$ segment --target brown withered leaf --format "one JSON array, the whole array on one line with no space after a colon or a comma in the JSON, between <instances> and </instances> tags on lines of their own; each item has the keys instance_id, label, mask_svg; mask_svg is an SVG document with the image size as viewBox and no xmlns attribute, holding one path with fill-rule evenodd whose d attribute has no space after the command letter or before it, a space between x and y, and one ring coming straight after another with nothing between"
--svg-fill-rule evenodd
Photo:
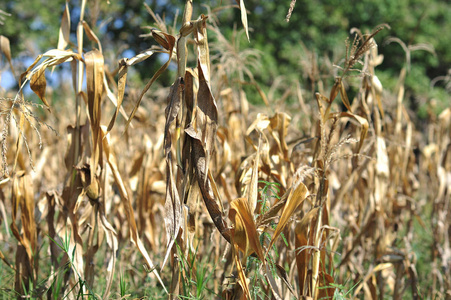
<instances>
[{"instance_id":1,"label":"brown withered leaf","mask_svg":"<svg viewBox=\"0 0 451 300\"><path fill-rule=\"evenodd\" d=\"M351 106L345 89L344 86L343 82L340 82L340 92L341 98L343 103L350 113L352 113Z\"/></svg>"},{"instance_id":2,"label":"brown withered leaf","mask_svg":"<svg viewBox=\"0 0 451 300\"><path fill-rule=\"evenodd\" d=\"M112 226L106 218L104 206L103 204L99 205L98 214L100 218L100 224L106 235L106 239L107 243L111 250L111 254L108 262L106 284L103 299L109 299L109 295L110 291L113 281L116 262L116 253L118 249L118 243L117 236L116 232Z\"/></svg>"},{"instance_id":3,"label":"brown withered leaf","mask_svg":"<svg viewBox=\"0 0 451 300\"><path fill-rule=\"evenodd\" d=\"M140 239L139 236L135 220L133 208L131 204L131 200L127 192L127 189L118 168L117 161L115 156L112 150L109 135L106 134L107 130L106 126L101 126L101 139L103 142L103 149L105 156L113 174L114 179L119 191L121 197L122 203L125 209L125 213L129 224L130 236L131 241L133 242L143 256L147 264L147 268L153 272L163 287L166 293L167 293L165 286L160 277L144 245Z\"/></svg>"},{"instance_id":4,"label":"brown withered leaf","mask_svg":"<svg viewBox=\"0 0 451 300\"><path fill-rule=\"evenodd\" d=\"M348 117L352 118L357 121L360 125L361 126L361 130L360 139L357 151L357 153L360 152L361 148L362 148L364 140L366 137L368 131L369 125L368 121L364 118L350 112L343 112L339 114L339 117Z\"/></svg>"},{"instance_id":5,"label":"brown withered leaf","mask_svg":"<svg viewBox=\"0 0 451 300\"><path fill-rule=\"evenodd\" d=\"M208 174L208 164L213 151L214 151L214 142L216 137L218 113L217 105L211 90L210 81L210 64L206 25L206 17L201 16L201 21L197 23L194 35L198 50L198 71L199 87L197 97L197 104L196 127L197 131L201 133L201 139L206 155L205 173Z\"/></svg>"},{"instance_id":6,"label":"brown withered leaf","mask_svg":"<svg viewBox=\"0 0 451 300\"><path fill-rule=\"evenodd\" d=\"M86 21L82 21L82 25L84 29L87 36L91 41L96 42L96 43L98 47L98 51L99 49L100 53L103 53L102 48L101 42L100 41L96 35L92 30Z\"/></svg>"},{"instance_id":7,"label":"brown withered leaf","mask_svg":"<svg viewBox=\"0 0 451 300\"><path fill-rule=\"evenodd\" d=\"M233 255L235 263L237 268L238 276L239 281L238 282L242 289L243 293L247 300L251 300L252 299L250 293L248 280L246 276L245 272L240 261L238 251L238 246L234 245L232 246L234 250L232 255Z\"/></svg>"},{"instance_id":8,"label":"brown withered leaf","mask_svg":"<svg viewBox=\"0 0 451 300\"><path fill-rule=\"evenodd\" d=\"M273 297L277 300L282 300L282 298L281 294L279 290L279 287L276 282L273 276L269 266L268 264L265 264L265 275L269 283L269 285L273 293Z\"/></svg>"},{"instance_id":9,"label":"brown withered leaf","mask_svg":"<svg viewBox=\"0 0 451 300\"><path fill-rule=\"evenodd\" d=\"M36 248L36 224L34 220L34 210L35 212L33 185L31 180L31 176L22 171L18 171L13 181L12 202L12 217L11 230L18 241L24 246L30 262L32 261ZM16 224L16 219L19 207L20 207L21 213L22 234L19 233L19 230Z\"/></svg>"},{"instance_id":10,"label":"brown withered leaf","mask_svg":"<svg viewBox=\"0 0 451 300\"><path fill-rule=\"evenodd\" d=\"M191 159L195 172L198 184L201 191L202 197L210 216L212 219L215 225L223 237L229 242L231 242L230 230L222 216L223 216L222 211L220 207L215 199L210 180L205 172L206 156L200 137L197 133L194 128L190 126L185 131L187 137L191 138L190 142L192 146Z\"/></svg>"},{"instance_id":11,"label":"brown withered leaf","mask_svg":"<svg viewBox=\"0 0 451 300\"><path fill-rule=\"evenodd\" d=\"M292 189L288 197L280 218L279 222L276 228L268 248L268 252L280 234L288 223L289 220L293 215L296 210L303 202L309 195L309 192L306 186L301 182L297 186L293 191Z\"/></svg>"},{"instance_id":12,"label":"brown withered leaf","mask_svg":"<svg viewBox=\"0 0 451 300\"><path fill-rule=\"evenodd\" d=\"M232 201L230 205L229 217L234 225L234 229L232 231L233 241L240 249L244 253L245 257L255 252L259 259L264 263L265 261L263 253L259 240L259 235L258 235L249 203L246 198L239 198Z\"/></svg>"},{"instance_id":13,"label":"brown withered leaf","mask_svg":"<svg viewBox=\"0 0 451 300\"><path fill-rule=\"evenodd\" d=\"M319 283L318 288L318 295L317 299L333 299L333 298L335 291L335 287L333 287L334 282L334 278L330 275L321 271L319 274L319 278L318 279Z\"/></svg>"},{"instance_id":14,"label":"brown withered leaf","mask_svg":"<svg viewBox=\"0 0 451 300\"><path fill-rule=\"evenodd\" d=\"M126 132L128 128L145 94L158 77L166 70L169 65L171 61L174 47L176 40L174 36L164 33L162 33L166 39L166 43L162 46L167 49L166 47L168 47L169 56L167 61L152 77L148 82L141 93L135 106L132 112L130 113L128 121L127 121L125 130ZM157 40L157 42L161 42L161 40Z\"/></svg>"},{"instance_id":15,"label":"brown withered leaf","mask_svg":"<svg viewBox=\"0 0 451 300\"><path fill-rule=\"evenodd\" d=\"M288 114L281 112L277 112L274 116L270 118L270 124L271 132L275 140L278 145L282 158L287 161L289 160L288 153L288 147L286 142L286 138L288 131L288 127L292 118ZM274 130L278 132L278 138L273 134Z\"/></svg>"},{"instance_id":16,"label":"brown withered leaf","mask_svg":"<svg viewBox=\"0 0 451 300\"><path fill-rule=\"evenodd\" d=\"M11 229L13 234L19 242L16 254L16 266L15 289L21 296L24 292L23 287L27 290L32 287L28 287L29 283L35 284L36 276L34 266L34 256L37 250L37 239L36 224L34 219L35 209L34 200L33 183L30 176L23 171L19 171L14 178L12 193L12 216ZM20 208L21 224L22 227L21 234L15 222Z\"/></svg>"},{"instance_id":17,"label":"brown withered leaf","mask_svg":"<svg viewBox=\"0 0 451 300\"><path fill-rule=\"evenodd\" d=\"M262 142L261 139L262 139L260 134L257 152L254 161L253 165L252 170L251 180L248 187L248 193L247 197L249 202L249 206L252 213L254 212L257 206L258 190L258 173L259 169L260 151L261 146Z\"/></svg>"},{"instance_id":18,"label":"brown withered leaf","mask_svg":"<svg viewBox=\"0 0 451 300\"><path fill-rule=\"evenodd\" d=\"M177 184L176 173L174 169L172 146L172 142L173 136L170 130L173 124L176 120L179 114L184 86L183 80L180 76L171 87L167 102L168 104L165 111L166 116L166 120L164 132L164 150L166 162L166 194L164 216L167 238L167 251L161 267L164 266L171 251L173 245L178 235L182 222L182 210L179 192L178 193Z\"/></svg>"},{"instance_id":19,"label":"brown withered leaf","mask_svg":"<svg viewBox=\"0 0 451 300\"><path fill-rule=\"evenodd\" d=\"M101 109L101 102L104 89L103 81L104 71L104 59L102 53L95 49L85 54L86 72L87 94L88 108L91 127L93 140L92 146L91 163L91 179L94 180L94 175L97 169L98 162L101 155L100 150L101 146L99 141L100 133Z\"/></svg>"},{"instance_id":20,"label":"brown withered leaf","mask_svg":"<svg viewBox=\"0 0 451 300\"><path fill-rule=\"evenodd\" d=\"M8 38L2 35L0 35L0 52L5 56L8 61L9 65L14 77L15 77L15 73L14 68L12 62L11 52L10 47L10 42Z\"/></svg>"},{"instance_id":21,"label":"brown withered leaf","mask_svg":"<svg viewBox=\"0 0 451 300\"><path fill-rule=\"evenodd\" d=\"M195 41L197 46L198 54L198 69L201 69L204 79L206 82L208 87L210 88L210 65L209 50L207 33L206 24L207 17L205 15L201 15L199 19L195 22L194 35Z\"/></svg>"},{"instance_id":22,"label":"brown withered leaf","mask_svg":"<svg viewBox=\"0 0 451 300\"><path fill-rule=\"evenodd\" d=\"M49 109L49 104L47 101L45 96L46 88L45 68L40 68L37 72L32 75L30 82L30 87L39 97L44 104L45 104L47 109Z\"/></svg>"},{"instance_id":23,"label":"brown withered leaf","mask_svg":"<svg viewBox=\"0 0 451 300\"><path fill-rule=\"evenodd\" d=\"M288 275L286 272L286 271L281 265L275 264L276 270L277 273L279 277L280 277L287 287L292 294L295 295L294 289L293 288L289 281Z\"/></svg>"},{"instance_id":24,"label":"brown withered leaf","mask_svg":"<svg viewBox=\"0 0 451 300\"><path fill-rule=\"evenodd\" d=\"M127 71L128 66L125 58L119 61L118 82L118 94L117 98L116 109L114 114L109 124L107 129L107 133L109 133L113 127L115 123L121 107L122 105L126 85Z\"/></svg>"},{"instance_id":25,"label":"brown withered leaf","mask_svg":"<svg viewBox=\"0 0 451 300\"><path fill-rule=\"evenodd\" d=\"M296 264L297 265L298 273L299 289L300 295L304 295L307 286L306 281L308 269L308 253L307 249L308 245L308 227L313 217L317 214L319 207L317 207L309 211L296 226L295 233Z\"/></svg>"}]
</instances>

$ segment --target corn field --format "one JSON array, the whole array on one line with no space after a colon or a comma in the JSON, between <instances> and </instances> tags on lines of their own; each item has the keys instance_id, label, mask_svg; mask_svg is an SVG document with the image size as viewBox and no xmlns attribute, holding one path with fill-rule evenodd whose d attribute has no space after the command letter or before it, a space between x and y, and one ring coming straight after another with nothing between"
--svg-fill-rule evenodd
<instances>
[{"instance_id":1,"label":"corn field","mask_svg":"<svg viewBox=\"0 0 451 300\"><path fill-rule=\"evenodd\" d=\"M408 65L398 72L395 89L385 89L378 78L378 67L385 57L378 53L378 33L390 27L384 23L369 33L354 29L341 46L346 52L339 65L330 64L328 78L314 75L316 60L304 59L312 74L300 75L298 84L289 87L280 100L252 79L260 59L257 51L242 50L238 42L224 37L211 9L209 15L195 15L192 0L182 3L182 22L171 24L144 5L156 25L147 35L159 44L131 58L112 59L106 55L101 41L84 17L91 4L82 0L78 27L71 28L69 3L62 15L57 46L37 57L24 71L13 64L9 38L0 36L3 73L8 68L14 75L20 90L0 90L2 175L0 183L0 299L73 299L451 299L451 105L438 115L430 114L430 122L417 129L415 115L405 103L404 83ZM134 67L163 52L165 60L144 86L135 86L127 76ZM63 65L71 71L71 80L61 86L65 99L53 99L46 78ZM251 41L245 1L241 0L232 8L239 11L242 23L234 32ZM170 69L176 70L172 86L162 86L157 79ZM248 99L247 90L254 89L261 106ZM348 97L349 85L357 88L357 94ZM293 0L286 17L296 13ZM311 79L311 85L303 83L305 76ZM34 93L23 93L28 86Z\"/></svg>"}]
</instances>

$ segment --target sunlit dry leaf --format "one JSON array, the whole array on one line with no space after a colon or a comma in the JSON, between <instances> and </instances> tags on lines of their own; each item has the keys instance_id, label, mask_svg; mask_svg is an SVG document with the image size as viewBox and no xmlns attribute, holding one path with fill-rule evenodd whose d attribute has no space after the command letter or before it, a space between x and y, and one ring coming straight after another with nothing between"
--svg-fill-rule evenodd
<instances>
[{"instance_id":1,"label":"sunlit dry leaf","mask_svg":"<svg viewBox=\"0 0 451 300\"><path fill-rule=\"evenodd\" d=\"M252 168L252 171L251 180L249 184L248 193L247 197L249 202L249 206L252 213L254 212L257 206L258 196L258 177L260 154L261 142L261 138L260 136L259 140L257 152L254 161Z\"/></svg>"},{"instance_id":2,"label":"sunlit dry leaf","mask_svg":"<svg viewBox=\"0 0 451 300\"><path fill-rule=\"evenodd\" d=\"M153 270L153 272L163 287L166 293L167 293L165 286L160 277L148 253L139 237L135 219L134 216L134 212L131 204L131 200L128 194L123 180L118 168L116 158L111 148L111 144L110 140L109 135L106 135L107 128L103 125L101 128L101 136L103 143L103 150L108 163L112 171L114 179L117 185L125 211L126 216L128 221L130 233L130 239L135 245L143 256L146 261L147 266L149 270Z\"/></svg>"},{"instance_id":3,"label":"sunlit dry leaf","mask_svg":"<svg viewBox=\"0 0 451 300\"><path fill-rule=\"evenodd\" d=\"M107 129L107 133L109 133L113 127L116 121L116 119L122 106L122 101L123 101L126 84L127 73L127 69L128 67L126 63L126 59L122 59L119 61L118 82L118 92L116 108L115 112L109 124Z\"/></svg>"},{"instance_id":4,"label":"sunlit dry leaf","mask_svg":"<svg viewBox=\"0 0 451 300\"><path fill-rule=\"evenodd\" d=\"M289 219L292 217L296 210L303 202L309 195L309 192L306 186L301 182L300 182L298 186L293 190L291 191L283 210L278 224L272 238L268 248L268 252L280 234L288 223Z\"/></svg>"},{"instance_id":5,"label":"sunlit dry leaf","mask_svg":"<svg viewBox=\"0 0 451 300\"><path fill-rule=\"evenodd\" d=\"M241 14L241 19L243 27L245 30L246 35L249 42L248 24L247 17L247 13L246 8L244 2L244 0L236 0L236 1L240 8Z\"/></svg>"},{"instance_id":6,"label":"sunlit dry leaf","mask_svg":"<svg viewBox=\"0 0 451 300\"><path fill-rule=\"evenodd\" d=\"M239 198L231 201L231 207L229 213L229 217L232 221L234 225L234 230L232 230L233 240L238 246L245 256L247 256L255 252L259 258L264 264L265 261L262 249L259 240L259 236L257 232L255 224L253 219L253 215L249 206L248 200L245 198Z\"/></svg>"},{"instance_id":7,"label":"sunlit dry leaf","mask_svg":"<svg viewBox=\"0 0 451 300\"><path fill-rule=\"evenodd\" d=\"M82 21L82 24L84 29L87 36L91 41L96 42L96 43L98 47L98 51L99 49L100 53L103 53L102 48L101 42L100 41L96 35L91 29L87 22L86 21Z\"/></svg>"},{"instance_id":8,"label":"sunlit dry leaf","mask_svg":"<svg viewBox=\"0 0 451 300\"><path fill-rule=\"evenodd\" d=\"M99 142L100 132L101 110L101 102L104 89L103 83L104 69L104 59L102 53L95 49L85 54L86 72L86 77L88 101L88 108L91 126L93 141L92 145L91 166L91 180L95 180L95 175L99 161L101 157L100 149L101 143Z\"/></svg>"},{"instance_id":9,"label":"sunlit dry leaf","mask_svg":"<svg viewBox=\"0 0 451 300\"><path fill-rule=\"evenodd\" d=\"M206 22L207 16L201 15L199 19L195 24L196 24L194 32L194 37L196 42L198 53L198 65L199 73L202 71L203 77L209 89L211 89L210 78L210 62L208 40L207 35ZM199 79L200 81L200 74Z\"/></svg>"},{"instance_id":10,"label":"sunlit dry leaf","mask_svg":"<svg viewBox=\"0 0 451 300\"><path fill-rule=\"evenodd\" d=\"M0 51L6 58L7 59L10 66L11 72L12 72L14 77L15 77L15 73L14 68L12 64L12 60L10 48L10 42L8 38L2 35L0 35Z\"/></svg>"},{"instance_id":11,"label":"sunlit dry leaf","mask_svg":"<svg viewBox=\"0 0 451 300\"><path fill-rule=\"evenodd\" d=\"M288 161L288 147L286 141L286 137L288 133L288 127L292 118L288 114L281 112L277 112L274 116L270 118L270 126L272 131L271 133L277 144L280 152L280 156L284 159ZM278 132L278 137L274 135L274 131Z\"/></svg>"},{"instance_id":12,"label":"sunlit dry leaf","mask_svg":"<svg viewBox=\"0 0 451 300\"><path fill-rule=\"evenodd\" d=\"M66 3L64 12L61 20L61 24L59 29L59 33L58 44L57 49L63 50L66 48L70 41L70 19L69 2L70 1L66 0Z\"/></svg>"},{"instance_id":13,"label":"sunlit dry leaf","mask_svg":"<svg viewBox=\"0 0 451 300\"><path fill-rule=\"evenodd\" d=\"M237 268L238 275L239 281L238 281L240 285L247 300L251 300L252 299L250 293L248 280L245 273L239 258L237 245L233 245L234 250L233 253L235 264Z\"/></svg>"},{"instance_id":14,"label":"sunlit dry leaf","mask_svg":"<svg viewBox=\"0 0 451 300\"><path fill-rule=\"evenodd\" d=\"M387 189L390 182L388 182L390 173L389 166L389 159L386 148L385 141L382 137L377 137L376 142L377 140L376 147L376 163L375 172L376 170L374 193L374 199L376 203L376 207L378 210L385 207L386 201L385 201Z\"/></svg>"},{"instance_id":15,"label":"sunlit dry leaf","mask_svg":"<svg viewBox=\"0 0 451 300\"><path fill-rule=\"evenodd\" d=\"M27 174L23 171L19 171L16 175L13 182L12 197L12 216L11 229L13 234L19 242L18 248L16 254L16 266L15 289L21 296L29 287L29 283L34 284L36 280L36 276L34 266L34 255L37 249L37 239L36 224L34 219L35 211L33 185L31 180L31 176ZM20 233L16 223L16 219L20 208L21 231ZM22 290L24 286L26 290Z\"/></svg>"},{"instance_id":16,"label":"sunlit dry leaf","mask_svg":"<svg viewBox=\"0 0 451 300\"><path fill-rule=\"evenodd\" d=\"M306 290L307 283L306 282L308 266L308 233L309 225L311 221L316 215L318 211L319 207L310 210L302 219L296 226L295 233L296 261L298 272L299 290L301 295L305 295L304 293Z\"/></svg>"},{"instance_id":17,"label":"sunlit dry leaf","mask_svg":"<svg viewBox=\"0 0 451 300\"><path fill-rule=\"evenodd\" d=\"M252 124L249 127L246 132L246 135L249 136L253 130L257 130L257 131L261 132L268 127L271 123L271 122L267 115L259 113Z\"/></svg>"},{"instance_id":18,"label":"sunlit dry leaf","mask_svg":"<svg viewBox=\"0 0 451 300\"><path fill-rule=\"evenodd\" d=\"M353 297L356 298L358 294L363 287L366 283L375 273L391 268L393 268L393 264L391 263L381 263L379 264L373 268L371 268L365 276L363 280L361 280L359 284L355 287L355 289L353 293Z\"/></svg>"}]
</instances>

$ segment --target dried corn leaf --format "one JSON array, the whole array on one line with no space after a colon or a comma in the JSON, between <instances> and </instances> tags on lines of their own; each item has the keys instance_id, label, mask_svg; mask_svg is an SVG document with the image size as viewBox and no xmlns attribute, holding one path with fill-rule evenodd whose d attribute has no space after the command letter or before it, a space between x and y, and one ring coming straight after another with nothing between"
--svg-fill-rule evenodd
<instances>
[{"instance_id":1,"label":"dried corn leaf","mask_svg":"<svg viewBox=\"0 0 451 300\"><path fill-rule=\"evenodd\" d=\"M108 126L107 130L107 134L110 132L113 127L115 123L121 107L122 107L122 103L123 101L126 84L127 72L128 65L126 64L127 60L124 58L119 61L118 82L118 94L117 98L116 109L114 114Z\"/></svg>"},{"instance_id":2,"label":"dried corn leaf","mask_svg":"<svg viewBox=\"0 0 451 300\"><path fill-rule=\"evenodd\" d=\"M278 224L276 228L268 248L268 252L280 234L284 229L288 223L289 219L292 217L296 210L303 202L309 195L309 192L306 186L301 182L297 186L293 191L292 189L289 195L283 210Z\"/></svg>"},{"instance_id":3,"label":"dried corn leaf","mask_svg":"<svg viewBox=\"0 0 451 300\"><path fill-rule=\"evenodd\" d=\"M371 268L365 276L363 280L357 285L353 293L353 297L356 298L361 289L363 288L366 283L375 273L385 270L389 268L393 268L393 264L391 263L381 263L379 264L373 268Z\"/></svg>"},{"instance_id":4,"label":"dried corn leaf","mask_svg":"<svg viewBox=\"0 0 451 300\"><path fill-rule=\"evenodd\" d=\"M248 280L245 273L239 258L237 246L233 245L234 252L233 255L235 263L237 268L239 283L241 287L246 298L246 299L250 300L252 299L250 293L249 287Z\"/></svg>"},{"instance_id":5,"label":"dried corn leaf","mask_svg":"<svg viewBox=\"0 0 451 300\"><path fill-rule=\"evenodd\" d=\"M307 286L306 282L308 267L308 251L306 251L309 246L308 243L308 233L309 225L311 221L316 215L318 211L319 207L316 207L309 211L296 226L295 233L296 260L298 272L298 276L299 286L300 295L305 295L306 290Z\"/></svg>"},{"instance_id":6,"label":"dried corn leaf","mask_svg":"<svg viewBox=\"0 0 451 300\"><path fill-rule=\"evenodd\" d=\"M330 275L326 273L320 271L318 281L319 281L318 288L318 295L317 299L333 299L335 291L335 287L333 287L334 282L334 278Z\"/></svg>"},{"instance_id":7,"label":"dried corn leaf","mask_svg":"<svg viewBox=\"0 0 451 300\"><path fill-rule=\"evenodd\" d=\"M240 8L241 14L241 19L243 27L245 30L246 35L249 42L248 24L247 17L247 13L245 5L243 0L236 0L236 1Z\"/></svg>"},{"instance_id":8,"label":"dried corn leaf","mask_svg":"<svg viewBox=\"0 0 451 300\"><path fill-rule=\"evenodd\" d=\"M14 68L12 62L12 60L10 48L10 42L8 38L2 35L0 35L0 52L5 56L8 61L11 71L12 72L14 77L15 77L15 73Z\"/></svg>"},{"instance_id":9,"label":"dried corn leaf","mask_svg":"<svg viewBox=\"0 0 451 300\"><path fill-rule=\"evenodd\" d=\"M104 209L104 205L99 205L99 211L98 211L100 219L100 223L101 227L106 234L106 239L107 243L111 250L111 256L110 256L107 268L107 274L105 290L103 295L103 299L108 299L109 294L113 281L116 262L116 253L118 249L118 243L117 236L116 232L112 226L106 218Z\"/></svg>"},{"instance_id":10,"label":"dried corn leaf","mask_svg":"<svg viewBox=\"0 0 451 300\"><path fill-rule=\"evenodd\" d=\"M101 102L104 89L103 81L104 73L104 59L102 53L95 49L85 54L86 72L86 77L88 101L88 108L93 140L91 160L91 182L95 181L95 175L101 154L100 151L100 145L99 141L100 133L101 109Z\"/></svg>"},{"instance_id":11,"label":"dried corn leaf","mask_svg":"<svg viewBox=\"0 0 451 300\"><path fill-rule=\"evenodd\" d=\"M11 230L18 241L24 246L30 262L32 261L36 248L36 224L34 220L34 200L33 185L31 180L31 176L22 171L18 171L14 179L12 195L12 217ZM16 224L16 219L18 212L20 206L21 214L22 234L19 233L19 230Z\"/></svg>"},{"instance_id":12,"label":"dried corn leaf","mask_svg":"<svg viewBox=\"0 0 451 300\"><path fill-rule=\"evenodd\" d=\"M31 176L27 174L23 171L19 171L16 175L13 182L12 197L12 218L11 229L14 235L19 242L16 253L16 266L15 289L21 296L25 292L30 283L35 284L36 276L34 266L34 257L37 250L37 239L36 224L34 218L35 211L33 185L32 183ZM16 220L19 209L20 206L21 226L22 224L21 234L16 224Z\"/></svg>"},{"instance_id":13,"label":"dried corn leaf","mask_svg":"<svg viewBox=\"0 0 451 300\"><path fill-rule=\"evenodd\" d=\"M30 88L38 95L42 102L46 105L47 109L49 109L49 105L46 99L45 95L46 87L45 68L39 68L37 72L32 75L30 82Z\"/></svg>"},{"instance_id":14,"label":"dried corn leaf","mask_svg":"<svg viewBox=\"0 0 451 300\"><path fill-rule=\"evenodd\" d=\"M126 189L125 184L119 171L115 155L112 151L111 146L109 135L106 135L107 129L104 125L101 128L101 138L103 142L103 150L108 163L112 171L114 179L117 185L125 211L126 215L130 228L129 227L131 240L135 245L143 256L146 261L147 269L151 270L155 275L163 287L166 293L168 293L148 253L139 237L139 236L135 220L134 213L131 203L131 201Z\"/></svg>"},{"instance_id":15,"label":"dried corn leaf","mask_svg":"<svg viewBox=\"0 0 451 300\"><path fill-rule=\"evenodd\" d=\"M348 110L348 111L352 113L351 106L345 89L344 86L343 82L340 82L340 93L342 101L345 106Z\"/></svg>"},{"instance_id":16,"label":"dried corn leaf","mask_svg":"<svg viewBox=\"0 0 451 300\"><path fill-rule=\"evenodd\" d=\"M82 21L82 25L88 38L92 41L97 43L98 49L101 52L99 53L103 53L102 49L102 45L101 45L100 41L96 35L91 29L86 21Z\"/></svg>"},{"instance_id":17,"label":"dried corn leaf","mask_svg":"<svg viewBox=\"0 0 451 300\"><path fill-rule=\"evenodd\" d=\"M282 300L282 297L277 284L273 276L272 277L272 272L268 264L265 264L265 275L268 280L269 284L270 287L273 293L273 297L277 300Z\"/></svg>"},{"instance_id":18,"label":"dried corn leaf","mask_svg":"<svg viewBox=\"0 0 451 300\"><path fill-rule=\"evenodd\" d=\"M247 197L249 202L249 206L252 213L255 212L256 206L257 208L258 188L258 176L260 155L261 141L261 137L260 135L257 152L255 157L253 165L252 170L251 180L249 184L248 193Z\"/></svg>"},{"instance_id":19,"label":"dried corn leaf","mask_svg":"<svg viewBox=\"0 0 451 300\"><path fill-rule=\"evenodd\" d=\"M164 48L168 49L169 53L168 61L155 73L146 85L141 93L135 106L133 110L130 114L128 121L127 121L125 130L126 132L128 128L145 94L158 77L166 70L170 63L172 58L173 49L176 41L174 37L165 33L161 33L164 35L166 44L165 42L163 45L160 42L160 46L161 45L167 46ZM156 41L159 42L159 40Z\"/></svg>"},{"instance_id":20,"label":"dried corn leaf","mask_svg":"<svg viewBox=\"0 0 451 300\"><path fill-rule=\"evenodd\" d=\"M360 125L361 126L361 130L360 139L357 151L357 153L360 152L361 149L363 145L364 140L366 137L368 131L369 125L368 121L364 118L355 114L348 112L343 112L339 114L339 117L348 117L352 118L357 121Z\"/></svg>"},{"instance_id":21,"label":"dried corn leaf","mask_svg":"<svg viewBox=\"0 0 451 300\"><path fill-rule=\"evenodd\" d=\"M206 25L206 21L207 17L202 14L195 24L194 37L196 42L198 53L198 68L202 71L204 80L206 81L208 88L211 88L210 81L210 63L208 42ZM199 79L200 81L200 74Z\"/></svg>"},{"instance_id":22,"label":"dried corn leaf","mask_svg":"<svg viewBox=\"0 0 451 300\"><path fill-rule=\"evenodd\" d=\"M265 261L262 249L259 240L259 235L258 235L249 203L246 198L239 198L232 201L230 205L229 217L234 225L234 229L232 230L233 240L243 253L244 253L245 257L255 252L260 260L264 263Z\"/></svg>"},{"instance_id":23,"label":"dried corn leaf","mask_svg":"<svg viewBox=\"0 0 451 300\"><path fill-rule=\"evenodd\" d=\"M70 19L69 2L70 1L66 0L65 9L61 20L61 24L59 29L59 33L58 44L57 49L64 50L70 42Z\"/></svg>"},{"instance_id":24,"label":"dried corn leaf","mask_svg":"<svg viewBox=\"0 0 451 300\"><path fill-rule=\"evenodd\" d=\"M164 266L179 232L179 230L182 224L182 210L179 192L178 191L176 181L176 173L174 169L172 146L172 142L173 136L170 131L170 128L177 119L181 105L182 95L184 88L183 80L180 76L171 87L167 101L168 105L165 112L166 116L166 120L164 132L164 150L166 162L166 194L164 216L167 238L167 252L163 261L162 266Z\"/></svg>"},{"instance_id":25,"label":"dried corn leaf","mask_svg":"<svg viewBox=\"0 0 451 300\"><path fill-rule=\"evenodd\" d=\"M377 137L377 141L376 148L377 146L376 155L376 161L375 172L376 170L374 193L374 199L376 203L376 209L378 210L385 207L385 201L388 185L389 187L389 178L390 174L389 165L389 159L386 148L385 140L381 137Z\"/></svg>"},{"instance_id":26,"label":"dried corn leaf","mask_svg":"<svg viewBox=\"0 0 451 300\"><path fill-rule=\"evenodd\" d=\"M270 121L270 126L272 135L275 140L277 144L282 158L287 161L289 160L288 153L288 149L286 141L286 137L288 132L288 127L292 118L288 114L281 112L279 112L269 119ZM278 132L278 138L273 134L274 130Z\"/></svg>"}]
</instances>

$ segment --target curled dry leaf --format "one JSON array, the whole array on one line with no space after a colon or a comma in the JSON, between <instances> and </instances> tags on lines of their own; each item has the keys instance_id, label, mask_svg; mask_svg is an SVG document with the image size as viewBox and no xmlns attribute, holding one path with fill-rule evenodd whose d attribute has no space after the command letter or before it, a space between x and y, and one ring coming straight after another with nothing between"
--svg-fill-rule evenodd
<instances>
[{"instance_id":1,"label":"curled dry leaf","mask_svg":"<svg viewBox=\"0 0 451 300\"><path fill-rule=\"evenodd\" d=\"M361 130L360 139L357 151L357 153L360 152L360 151L362 147L368 131L369 125L368 121L364 118L350 112L343 112L339 114L339 117L348 117L352 118L357 121L360 125L361 126Z\"/></svg>"},{"instance_id":2,"label":"curled dry leaf","mask_svg":"<svg viewBox=\"0 0 451 300\"><path fill-rule=\"evenodd\" d=\"M182 95L184 88L183 80L180 76L172 86L168 98L168 105L165 112L166 116L166 120L164 134L164 150L166 162L166 196L164 208L164 218L168 243L166 254L162 264L162 268L164 266L177 236L182 225L182 210L179 192L177 188L176 170L174 168L174 164L172 156L172 144L173 136L170 130L173 124L177 119L181 105Z\"/></svg>"},{"instance_id":3,"label":"curled dry leaf","mask_svg":"<svg viewBox=\"0 0 451 300\"><path fill-rule=\"evenodd\" d=\"M245 255L245 257L255 252L259 259L263 262L265 261L259 239L259 236L257 232L252 213L249 206L248 200L245 198L239 198L232 201L229 213L229 217L234 225L234 229L232 229L232 235L233 241Z\"/></svg>"},{"instance_id":4,"label":"curled dry leaf","mask_svg":"<svg viewBox=\"0 0 451 300\"><path fill-rule=\"evenodd\" d=\"M278 224L276 228L268 248L268 252L280 234L284 229L288 223L289 220L293 215L297 209L309 195L309 192L306 186L301 182L297 186L294 190L291 190L284 207Z\"/></svg>"},{"instance_id":5,"label":"curled dry leaf","mask_svg":"<svg viewBox=\"0 0 451 300\"><path fill-rule=\"evenodd\" d=\"M14 68L12 62L12 60L10 48L10 42L8 38L2 35L0 35L0 52L5 56L8 61L11 71L15 78L15 73Z\"/></svg>"},{"instance_id":6,"label":"curled dry leaf","mask_svg":"<svg viewBox=\"0 0 451 300\"><path fill-rule=\"evenodd\" d=\"M148 82L141 93L135 106L130 115L126 124L125 130L126 132L141 102L144 96L149 89L158 77L166 70L170 63L172 58L172 55L175 43L176 42L175 37L165 33L161 33L163 34L165 38L165 42L159 45L161 45L166 49L168 49L169 54L167 62L156 72ZM157 42L162 42L161 39L157 39Z\"/></svg>"},{"instance_id":7,"label":"curled dry leaf","mask_svg":"<svg viewBox=\"0 0 451 300\"><path fill-rule=\"evenodd\" d=\"M34 93L35 92L38 95L42 102L46 105L47 109L49 109L49 104L46 99L45 95L46 87L45 68L40 68L37 72L32 75L30 82L30 87Z\"/></svg>"}]
</instances>

